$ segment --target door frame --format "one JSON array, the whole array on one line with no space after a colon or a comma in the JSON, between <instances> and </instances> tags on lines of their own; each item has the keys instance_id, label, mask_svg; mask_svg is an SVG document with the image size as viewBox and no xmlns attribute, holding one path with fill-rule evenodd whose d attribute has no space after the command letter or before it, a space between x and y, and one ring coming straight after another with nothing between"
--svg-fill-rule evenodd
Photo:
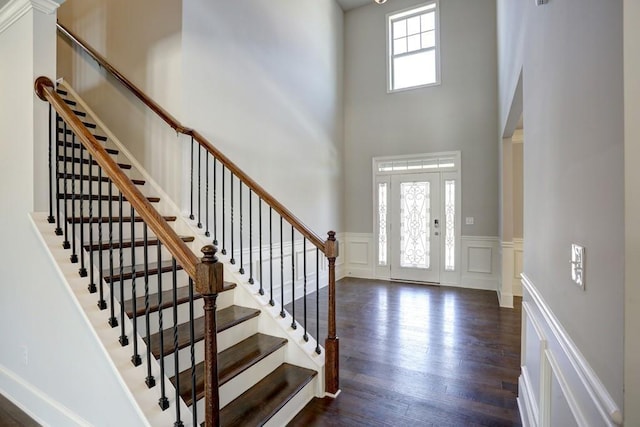
<instances>
[{"instance_id":1,"label":"door frame","mask_svg":"<svg viewBox=\"0 0 640 427\"><path fill-rule=\"evenodd\" d=\"M455 209L453 230L454 234L453 269L445 269L445 235L440 236L440 284L460 285L461 249L461 151L455 151L439 152L393 156L376 157L372 158L372 196L373 248L373 270L375 279L389 280L391 267L390 259L390 204L391 176L418 173L432 172L440 174L440 189L441 199L439 216L442 220L444 234L446 225L445 220L445 186L448 181L454 181L455 191ZM384 227L379 227L380 215L379 211L380 201L378 195L380 187L386 185L386 218ZM381 255L381 250L386 253L386 262ZM380 238L383 233L383 245Z\"/></svg>"}]
</instances>

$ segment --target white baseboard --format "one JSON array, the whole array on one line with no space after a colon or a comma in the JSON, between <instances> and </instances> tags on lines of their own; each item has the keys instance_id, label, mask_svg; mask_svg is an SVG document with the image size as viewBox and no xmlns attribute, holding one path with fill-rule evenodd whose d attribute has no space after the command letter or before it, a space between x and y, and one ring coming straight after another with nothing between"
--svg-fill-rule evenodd
<instances>
[{"instance_id":1,"label":"white baseboard","mask_svg":"<svg viewBox=\"0 0 640 427\"><path fill-rule=\"evenodd\" d=\"M622 412L580 351L569 336L526 274L521 274L524 293L522 339L522 373L519 384L520 396L518 400L521 411L523 425L540 426L570 425L617 426L622 425Z\"/></svg>"},{"instance_id":2,"label":"white baseboard","mask_svg":"<svg viewBox=\"0 0 640 427\"><path fill-rule=\"evenodd\" d=\"M20 409L41 425L46 426L91 426L91 424L62 404L12 371L0 364L0 393L7 398ZM30 402L29 407L26 407L19 402ZM48 422L44 422L45 418Z\"/></svg>"}]
</instances>

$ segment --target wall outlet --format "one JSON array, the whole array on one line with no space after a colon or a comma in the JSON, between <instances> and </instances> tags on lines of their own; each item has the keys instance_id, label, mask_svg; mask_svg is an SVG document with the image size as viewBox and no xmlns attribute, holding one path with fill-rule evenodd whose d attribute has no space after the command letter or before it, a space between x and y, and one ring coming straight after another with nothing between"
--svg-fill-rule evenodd
<instances>
[{"instance_id":1,"label":"wall outlet","mask_svg":"<svg viewBox=\"0 0 640 427\"><path fill-rule=\"evenodd\" d=\"M465 220L465 224L468 225L474 225L474 217L466 217Z\"/></svg>"},{"instance_id":2,"label":"wall outlet","mask_svg":"<svg viewBox=\"0 0 640 427\"><path fill-rule=\"evenodd\" d=\"M21 356L21 360L24 366L27 366L28 364L28 346L26 345L22 345L20 346Z\"/></svg>"},{"instance_id":3,"label":"wall outlet","mask_svg":"<svg viewBox=\"0 0 640 427\"><path fill-rule=\"evenodd\" d=\"M571 278L580 288L584 290L585 284L585 251L584 247L576 244L571 244Z\"/></svg>"}]
</instances>

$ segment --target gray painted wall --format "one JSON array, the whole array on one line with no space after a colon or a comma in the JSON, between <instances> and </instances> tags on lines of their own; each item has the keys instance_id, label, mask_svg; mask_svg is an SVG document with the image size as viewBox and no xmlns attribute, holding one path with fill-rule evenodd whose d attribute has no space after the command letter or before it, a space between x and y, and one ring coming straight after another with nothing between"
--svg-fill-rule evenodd
<instances>
[{"instance_id":1,"label":"gray painted wall","mask_svg":"<svg viewBox=\"0 0 640 427\"><path fill-rule=\"evenodd\" d=\"M495 0L448 0L440 2L441 46L441 85L390 94L386 92L386 14L422 3L418 0L397 0L380 6L374 4L355 9L345 14L345 211L346 231L372 233L372 157L454 150L462 150L462 216L475 216L475 225L462 227L462 235L498 236L498 177L497 84L496 19Z\"/></svg>"},{"instance_id":2,"label":"gray painted wall","mask_svg":"<svg viewBox=\"0 0 640 427\"><path fill-rule=\"evenodd\" d=\"M255 0L239 2L212 2L204 0L184 1L183 16L183 58L184 112L190 123L302 220L323 237L328 230L342 231L342 157L343 147L342 56L343 12L334 0L293 0L281 1Z\"/></svg>"},{"instance_id":3,"label":"gray painted wall","mask_svg":"<svg viewBox=\"0 0 640 427\"><path fill-rule=\"evenodd\" d=\"M498 0L500 44L523 37L522 51L505 50L508 54L523 58L523 63L500 57L500 82L516 81L519 70L523 68L524 152L524 204L526 208L524 227L524 270L599 377L618 405L622 406L623 386L624 228L622 30L622 1L574 0L552 1L540 8L529 1ZM582 291L570 281L570 243L578 243L586 248L586 290ZM501 92L501 112L508 113L508 95ZM527 25L524 30L507 23L524 21Z\"/></svg>"}]
</instances>

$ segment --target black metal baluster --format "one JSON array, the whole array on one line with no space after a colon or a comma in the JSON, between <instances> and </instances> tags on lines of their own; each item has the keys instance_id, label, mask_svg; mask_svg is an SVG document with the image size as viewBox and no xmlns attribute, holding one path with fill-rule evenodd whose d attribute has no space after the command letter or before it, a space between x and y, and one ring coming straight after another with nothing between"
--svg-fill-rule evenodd
<instances>
[{"instance_id":1,"label":"black metal baluster","mask_svg":"<svg viewBox=\"0 0 640 427\"><path fill-rule=\"evenodd\" d=\"M55 219L53 215L53 178L54 180L53 171L52 161L53 149L53 138L54 130L52 124L52 108L50 103L49 106L49 128L48 126L49 134L48 159L49 185L49 210L48 223L54 223ZM57 179L57 173L56 175L56 181ZM57 136L56 139L57 142Z\"/></svg>"},{"instance_id":2,"label":"black metal baluster","mask_svg":"<svg viewBox=\"0 0 640 427\"><path fill-rule=\"evenodd\" d=\"M119 280L120 312L120 323L121 333L119 340L121 346L125 346L129 344L128 338L125 332L125 323L124 319L125 315L124 304L125 299L124 292L124 253L123 230L123 206L124 200L122 192L119 190L118 201L118 211L119 213L118 228L119 235L118 240L119 266L120 276ZM135 342L137 336L134 334L133 338ZM109 204L113 203L110 197ZM135 321L135 310L134 312L134 323ZM133 243L131 248L134 248ZM113 299L112 304L113 306Z\"/></svg>"},{"instance_id":3,"label":"black metal baluster","mask_svg":"<svg viewBox=\"0 0 640 427\"><path fill-rule=\"evenodd\" d=\"M56 127L55 131L56 149L55 161L56 177L55 187L56 199L56 216L57 226L55 230L55 234L59 236L63 234L61 226L60 203L60 181L61 177L60 170L60 146L59 129L61 118L56 111ZM66 221L66 217L62 220Z\"/></svg>"},{"instance_id":4,"label":"black metal baluster","mask_svg":"<svg viewBox=\"0 0 640 427\"><path fill-rule=\"evenodd\" d=\"M217 233L217 161L215 157L213 159L213 190L214 194L213 213L213 245L218 246Z\"/></svg>"},{"instance_id":5,"label":"black metal baluster","mask_svg":"<svg viewBox=\"0 0 640 427\"><path fill-rule=\"evenodd\" d=\"M166 410L169 406L169 401L166 395L165 376L164 334L163 321L163 298L162 275L158 275L157 281L158 289L158 316L159 332L158 330L160 345L160 355L159 359L160 367L160 374L161 396L159 399L158 403L162 410ZM157 262L160 266L162 258L162 243L158 239L157 250Z\"/></svg>"},{"instance_id":6,"label":"black metal baluster","mask_svg":"<svg viewBox=\"0 0 640 427\"><path fill-rule=\"evenodd\" d=\"M280 286L281 300L281 309L280 316L285 319L286 315L284 308L284 257L283 226L283 219L280 215L280 270L281 278L280 282L281 282Z\"/></svg>"},{"instance_id":7,"label":"black metal baluster","mask_svg":"<svg viewBox=\"0 0 640 427\"><path fill-rule=\"evenodd\" d=\"M243 185L241 180L239 179L239 220L239 239L240 253L239 251L240 257L240 264L239 273L244 275L245 269L244 271L243 256L243 214L242 191Z\"/></svg>"},{"instance_id":8,"label":"black metal baluster","mask_svg":"<svg viewBox=\"0 0 640 427\"><path fill-rule=\"evenodd\" d=\"M319 275L320 271L319 266L319 250L320 249L316 248L316 347L315 351L317 354L321 354L321 349L319 343L320 337L319 326L320 328L319 307L320 294L319 291Z\"/></svg>"},{"instance_id":9,"label":"black metal baluster","mask_svg":"<svg viewBox=\"0 0 640 427\"><path fill-rule=\"evenodd\" d=\"M270 205L269 210L269 254L270 266L269 270L270 278L270 299L269 303L271 306L275 306L275 303L273 299L273 248L272 225L272 208Z\"/></svg>"},{"instance_id":10,"label":"black metal baluster","mask_svg":"<svg viewBox=\"0 0 640 427\"><path fill-rule=\"evenodd\" d=\"M82 173L82 164L79 159L80 158L76 159L75 150L75 133L71 133L72 138L71 145L71 180L72 184L71 189L71 213L72 218L76 218L76 187L75 183L76 179L75 168L76 170L75 164L77 159L80 166L80 170ZM71 232L72 236L71 240L72 248L72 253L69 260L73 263L77 263L78 259L76 247L76 225L75 220L71 228ZM80 225L82 226L82 217L79 220ZM65 201L67 198L69 194L65 194Z\"/></svg>"},{"instance_id":11,"label":"black metal baluster","mask_svg":"<svg viewBox=\"0 0 640 427\"><path fill-rule=\"evenodd\" d=\"M137 313L137 301L136 278L136 268L135 245L135 211L132 204L130 208L131 224L131 232L130 239L132 243L131 260L131 275L132 279L131 283L132 305L132 309L133 313ZM142 363L141 358L138 352L138 343L137 318L135 315L132 320L133 326L133 330L132 334L133 338L133 354L131 358L131 361L134 366L138 366Z\"/></svg>"},{"instance_id":12,"label":"black metal baluster","mask_svg":"<svg viewBox=\"0 0 640 427\"><path fill-rule=\"evenodd\" d=\"M68 240L68 224L69 220L66 194L68 190L68 168L67 164L68 162L67 131L67 126L66 122L63 122L63 155L62 159L64 167L64 182L62 199L64 204L64 236L63 249L70 249L70 244ZM60 193L57 197L61 197Z\"/></svg>"},{"instance_id":13,"label":"black metal baluster","mask_svg":"<svg viewBox=\"0 0 640 427\"><path fill-rule=\"evenodd\" d=\"M83 146L80 142L79 146L80 152L80 170L78 176L80 191L80 243L79 247L80 257L80 266L79 273L80 277L87 277L87 272L85 264L84 247L84 228L85 224L84 219L84 199L83 170L83 165L85 161L85 151ZM88 201L90 206L93 202L89 196ZM89 162L89 169L93 168Z\"/></svg>"},{"instance_id":14,"label":"black metal baluster","mask_svg":"<svg viewBox=\"0 0 640 427\"><path fill-rule=\"evenodd\" d=\"M259 280L260 284L259 293L260 295L264 295L263 280L263 267L264 269L263 260L263 254L262 241L263 237L262 228L262 200L260 197L259 202L259 250Z\"/></svg>"},{"instance_id":15,"label":"black metal baluster","mask_svg":"<svg viewBox=\"0 0 640 427\"><path fill-rule=\"evenodd\" d=\"M173 322L174 344L173 354L174 356L175 386L175 394L176 420L173 427L183 426L180 413L180 396L179 389L180 391L179 350L178 322L177 301L177 266L176 259L172 257L172 273L173 311Z\"/></svg>"},{"instance_id":16,"label":"black metal baluster","mask_svg":"<svg viewBox=\"0 0 640 427\"><path fill-rule=\"evenodd\" d=\"M294 228L292 224L291 229L291 264L292 286L292 310L291 314L292 318L291 328L295 330L297 326L295 318L295 247L294 232Z\"/></svg>"},{"instance_id":17,"label":"black metal baluster","mask_svg":"<svg viewBox=\"0 0 640 427\"><path fill-rule=\"evenodd\" d=\"M194 209L193 196L193 188L194 188L193 184L194 176L193 178L194 168L194 141L192 136L191 141L191 145L190 168L190 214L189 218L192 220L194 219L194 215L193 213Z\"/></svg>"},{"instance_id":18,"label":"black metal baluster","mask_svg":"<svg viewBox=\"0 0 640 427\"><path fill-rule=\"evenodd\" d=\"M208 168L209 162L210 153L206 151L205 156L205 196L205 217L206 227L205 236L208 237L210 236L209 225L209 166Z\"/></svg>"},{"instance_id":19,"label":"black metal baluster","mask_svg":"<svg viewBox=\"0 0 640 427\"><path fill-rule=\"evenodd\" d=\"M235 242L234 233L234 179L234 175L230 170L230 224L231 226L230 231L231 247L231 251L230 256L231 254L230 262L233 266L236 263L234 258L235 254L234 249L234 240Z\"/></svg>"},{"instance_id":20,"label":"black metal baluster","mask_svg":"<svg viewBox=\"0 0 640 427\"><path fill-rule=\"evenodd\" d=\"M146 223L144 223L143 230L143 250L144 272L144 282L145 304L145 318L146 340L147 344L146 349L147 376L145 380L146 385L150 388L155 387L155 379L151 371L151 346L150 317L149 290L149 274L148 243L148 227ZM162 275L160 269L161 264L158 262L158 270L159 268L158 276ZM132 241L132 248L135 247L135 242ZM134 322L136 317L136 313L134 313Z\"/></svg>"},{"instance_id":21,"label":"black metal baluster","mask_svg":"<svg viewBox=\"0 0 640 427\"><path fill-rule=\"evenodd\" d=\"M88 179L89 191L89 247L89 270L90 282L88 286L89 293L94 293L98 291L94 280L94 245L93 236L94 238L93 229L94 220L93 211L93 168L89 167ZM93 157L89 154L89 164L92 165ZM101 255L100 246L101 241L98 245L98 254ZM102 203L99 197L98 204ZM98 185L102 185L100 181Z\"/></svg>"},{"instance_id":22,"label":"black metal baluster","mask_svg":"<svg viewBox=\"0 0 640 427\"><path fill-rule=\"evenodd\" d=\"M198 143L198 195L197 200L198 216L198 220L197 227L202 229L201 204L201 178L202 174L201 167L201 158L202 148ZM193 136L192 139L192 145L193 143Z\"/></svg>"},{"instance_id":23,"label":"black metal baluster","mask_svg":"<svg viewBox=\"0 0 640 427\"><path fill-rule=\"evenodd\" d=\"M194 285L193 280L189 277L189 307L190 329L190 346L191 368L191 387L192 407L193 425L197 427L197 405L196 382L196 373L195 350L194 308L194 296L193 289Z\"/></svg>"},{"instance_id":24,"label":"black metal baluster","mask_svg":"<svg viewBox=\"0 0 640 427\"><path fill-rule=\"evenodd\" d=\"M104 299L103 272L103 253L102 249L103 239L103 228L102 207L102 203L98 203L98 218L97 222L98 226L98 251L99 289L99 300L97 304L100 310L106 309L107 305ZM98 170L98 180L99 184L98 191L98 197L100 201L102 199L103 191L103 180L102 169L99 165ZM110 186L111 184L110 179L106 179Z\"/></svg>"},{"instance_id":25,"label":"black metal baluster","mask_svg":"<svg viewBox=\"0 0 640 427\"><path fill-rule=\"evenodd\" d=\"M248 284L254 284L253 271L253 227L252 222L253 224L252 203L252 191L253 190L249 189L249 277Z\"/></svg>"},{"instance_id":26,"label":"black metal baluster","mask_svg":"<svg viewBox=\"0 0 640 427\"><path fill-rule=\"evenodd\" d=\"M307 331L307 267L306 258L307 254L306 247L306 239L307 238L303 237L303 290L304 294L303 298L304 332L303 338L307 343L309 339Z\"/></svg>"},{"instance_id":27,"label":"black metal baluster","mask_svg":"<svg viewBox=\"0 0 640 427\"><path fill-rule=\"evenodd\" d=\"M108 201L108 221L109 243L109 278L110 300L110 312L109 325L113 328L117 327L118 323L114 311L114 280L113 257L113 208L112 206L113 192L112 188L113 184L111 180L109 180ZM122 216L120 216L120 221L122 220Z\"/></svg>"},{"instance_id":28,"label":"black metal baluster","mask_svg":"<svg viewBox=\"0 0 640 427\"><path fill-rule=\"evenodd\" d=\"M225 167L222 163L222 178L221 182L222 188L222 245L221 254L225 255L227 254L226 247L225 234L226 236L225 229Z\"/></svg>"}]
</instances>

